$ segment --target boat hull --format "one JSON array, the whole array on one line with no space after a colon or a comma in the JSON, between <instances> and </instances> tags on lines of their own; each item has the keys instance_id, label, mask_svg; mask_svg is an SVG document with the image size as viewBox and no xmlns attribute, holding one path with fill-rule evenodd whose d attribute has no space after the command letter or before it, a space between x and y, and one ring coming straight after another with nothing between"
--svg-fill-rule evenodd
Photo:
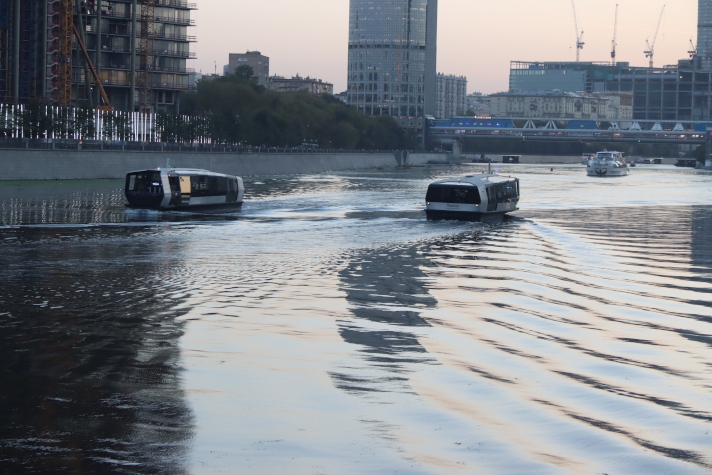
<instances>
[{"instance_id":1,"label":"boat hull","mask_svg":"<svg viewBox=\"0 0 712 475\"><path fill-rule=\"evenodd\" d=\"M598 177L620 177L625 176L629 174L629 170L626 168L608 168L604 167L598 168L594 167L590 167L587 171L587 176Z\"/></svg>"},{"instance_id":2,"label":"boat hull","mask_svg":"<svg viewBox=\"0 0 712 475\"><path fill-rule=\"evenodd\" d=\"M506 218L508 212L487 212L489 213L473 212L452 211L444 210L432 210L426 209L426 216L428 220L436 221L443 220L451 220L477 222L492 223L500 222Z\"/></svg>"},{"instance_id":3,"label":"boat hull","mask_svg":"<svg viewBox=\"0 0 712 475\"><path fill-rule=\"evenodd\" d=\"M242 202L230 202L228 203L197 205L175 206L164 207L160 206L138 205L126 204L127 208L139 210L170 211L183 212L209 213L210 214L224 213L241 210L242 206Z\"/></svg>"}]
</instances>

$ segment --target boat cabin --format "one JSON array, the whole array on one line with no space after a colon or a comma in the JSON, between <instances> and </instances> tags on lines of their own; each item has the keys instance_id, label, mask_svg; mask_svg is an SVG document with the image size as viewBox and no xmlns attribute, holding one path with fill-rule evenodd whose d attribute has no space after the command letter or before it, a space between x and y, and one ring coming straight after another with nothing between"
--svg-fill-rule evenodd
<instances>
[{"instance_id":1,"label":"boat cabin","mask_svg":"<svg viewBox=\"0 0 712 475\"><path fill-rule=\"evenodd\" d=\"M436 181L430 184L426 196L426 214L429 218L444 219L479 220L486 216L501 217L506 213L516 210L519 198L519 180L515 178L502 176L494 174L484 174L480 175L468 175L458 178L453 178Z\"/></svg>"},{"instance_id":2,"label":"boat cabin","mask_svg":"<svg viewBox=\"0 0 712 475\"><path fill-rule=\"evenodd\" d=\"M135 208L158 209L174 209L179 210L199 207L200 208L239 206L242 202L244 194L244 186L241 178L234 176L197 169L185 169L171 168L134 171L126 174L125 193L129 207Z\"/></svg>"}]
</instances>

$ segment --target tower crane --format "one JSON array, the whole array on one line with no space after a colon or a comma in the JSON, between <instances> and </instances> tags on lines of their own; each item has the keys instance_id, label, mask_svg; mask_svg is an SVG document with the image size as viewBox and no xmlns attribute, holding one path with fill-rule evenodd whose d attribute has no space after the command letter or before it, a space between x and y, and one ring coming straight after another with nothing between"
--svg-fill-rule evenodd
<instances>
[{"instance_id":1,"label":"tower crane","mask_svg":"<svg viewBox=\"0 0 712 475\"><path fill-rule=\"evenodd\" d=\"M647 50L643 52L648 59L649 57L649 67L653 69L654 52L654 48L658 33L661 22L665 8L665 4L663 6L658 20L656 29L654 33L652 43L649 43L647 39L646 40Z\"/></svg>"},{"instance_id":2,"label":"tower crane","mask_svg":"<svg viewBox=\"0 0 712 475\"><path fill-rule=\"evenodd\" d=\"M580 50L582 50L585 44L583 40L583 36L584 32L582 30L579 34L579 31L577 22L577 18L574 0L571 0L574 19L575 32L576 38L576 62L579 62L580 56Z\"/></svg>"},{"instance_id":3,"label":"tower crane","mask_svg":"<svg viewBox=\"0 0 712 475\"><path fill-rule=\"evenodd\" d=\"M697 54L697 48L694 43L692 38L690 38L690 49L688 52L690 59L694 59L694 58Z\"/></svg>"},{"instance_id":4,"label":"tower crane","mask_svg":"<svg viewBox=\"0 0 712 475\"><path fill-rule=\"evenodd\" d=\"M618 11L618 4L616 4L615 14L614 27L614 33L612 41L612 46L611 55L612 65L615 66L616 64L616 55L617 37L617 33Z\"/></svg>"}]
</instances>

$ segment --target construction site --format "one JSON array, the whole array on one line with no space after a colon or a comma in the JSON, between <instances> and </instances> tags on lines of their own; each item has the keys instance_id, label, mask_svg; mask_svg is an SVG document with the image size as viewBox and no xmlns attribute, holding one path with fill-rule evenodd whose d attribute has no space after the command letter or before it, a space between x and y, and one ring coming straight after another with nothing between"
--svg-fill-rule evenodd
<instances>
[{"instance_id":1,"label":"construction site","mask_svg":"<svg viewBox=\"0 0 712 475\"><path fill-rule=\"evenodd\" d=\"M35 101L47 106L82 107L132 112L178 111L179 93L191 88L189 77L193 71L187 67L188 60L196 57L189 47L196 39L188 34L188 28L195 24L190 15L197 5L181 0L0 0L0 103L20 105Z\"/></svg>"}]
</instances>

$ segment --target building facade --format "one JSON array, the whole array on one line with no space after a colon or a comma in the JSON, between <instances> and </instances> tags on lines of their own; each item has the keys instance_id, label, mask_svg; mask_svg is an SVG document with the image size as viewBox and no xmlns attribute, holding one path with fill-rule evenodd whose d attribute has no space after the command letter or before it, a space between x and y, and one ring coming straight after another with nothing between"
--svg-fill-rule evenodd
<instances>
[{"instance_id":1,"label":"building facade","mask_svg":"<svg viewBox=\"0 0 712 475\"><path fill-rule=\"evenodd\" d=\"M467 78L463 76L445 75L438 72L436 83L436 103L435 118L446 119L464 115L467 110Z\"/></svg>"},{"instance_id":2,"label":"building facade","mask_svg":"<svg viewBox=\"0 0 712 475\"><path fill-rule=\"evenodd\" d=\"M245 65L250 66L253 70L255 75L258 79L258 83L268 89L270 84L269 67L269 57L263 55L258 51L248 51L245 53L229 54L229 62L226 69L229 74L233 74L239 66Z\"/></svg>"},{"instance_id":3,"label":"building facade","mask_svg":"<svg viewBox=\"0 0 712 475\"><path fill-rule=\"evenodd\" d=\"M567 92L603 92L605 88L605 81L616 76L624 69L629 67L629 63L619 62L615 67L608 63L580 62L535 62L514 61L510 63L509 91L546 91L559 90Z\"/></svg>"},{"instance_id":4,"label":"building facade","mask_svg":"<svg viewBox=\"0 0 712 475\"><path fill-rule=\"evenodd\" d=\"M708 70L712 69L712 0L698 0L698 24L697 47L697 53L700 63L702 69Z\"/></svg>"},{"instance_id":5,"label":"building facade","mask_svg":"<svg viewBox=\"0 0 712 475\"><path fill-rule=\"evenodd\" d=\"M659 68L639 67L632 67L627 63L619 63L615 66L599 63L531 63L513 62L510 74L510 86L512 91L525 90L520 88L531 87L538 92L557 90L572 92L602 93L610 95L623 94L632 97L632 120L653 124L658 121L668 128L674 127L676 123L681 123L688 127L695 122L712 122L712 70L701 68L702 61L698 58L682 60L677 64ZM566 87L570 77L577 77L575 89ZM527 78L539 76L534 84ZM532 74L523 74L522 70L530 70ZM549 73L557 70L556 74Z\"/></svg>"},{"instance_id":6,"label":"building facade","mask_svg":"<svg viewBox=\"0 0 712 475\"><path fill-rule=\"evenodd\" d=\"M185 0L157 0L152 4L128 0L62 2L58 0L0 0L0 95L3 102L23 103L33 100L53 104L70 105L102 105L89 64L93 65L112 106L118 110L164 110L176 107L179 92L190 89L188 60L196 57L189 45L196 40L187 30L196 23L190 17L196 5ZM80 47L80 39L87 49L88 61ZM78 36L72 33L72 23L77 27ZM71 11L63 10L67 4L75 6ZM69 52L66 61L63 51L68 48Z\"/></svg>"},{"instance_id":7,"label":"building facade","mask_svg":"<svg viewBox=\"0 0 712 475\"><path fill-rule=\"evenodd\" d=\"M274 75L270 77L270 83L269 88L274 91L281 92L288 92L305 91L314 94L328 94L333 95L333 84L325 82L320 79L315 79L308 77L301 77L298 75L291 78L286 78Z\"/></svg>"},{"instance_id":8,"label":"building facade","mask_svg":"<svg viewBox=\"0 0 712 475\"><path fill-rule=\"evenodd\" d=\"M492 117L539 119L549 118L554 119L575 119L608 120L608 99L601 96L595 96L565 92L509 92L490 95L490 109Z\"/></svg>"},{"instance_id":9,"label":"building facade","mask_svg":"<svg viewBox=\"0 0 712 475\"><path fill-rule=\"evenodd\" d=\"M378 2L371 0L350 0L347 102L366 115L389 115L400 119L405 126L426 116L435 114L436 102L437 0L393 0Z\"/></svg>"}]
</instances>

